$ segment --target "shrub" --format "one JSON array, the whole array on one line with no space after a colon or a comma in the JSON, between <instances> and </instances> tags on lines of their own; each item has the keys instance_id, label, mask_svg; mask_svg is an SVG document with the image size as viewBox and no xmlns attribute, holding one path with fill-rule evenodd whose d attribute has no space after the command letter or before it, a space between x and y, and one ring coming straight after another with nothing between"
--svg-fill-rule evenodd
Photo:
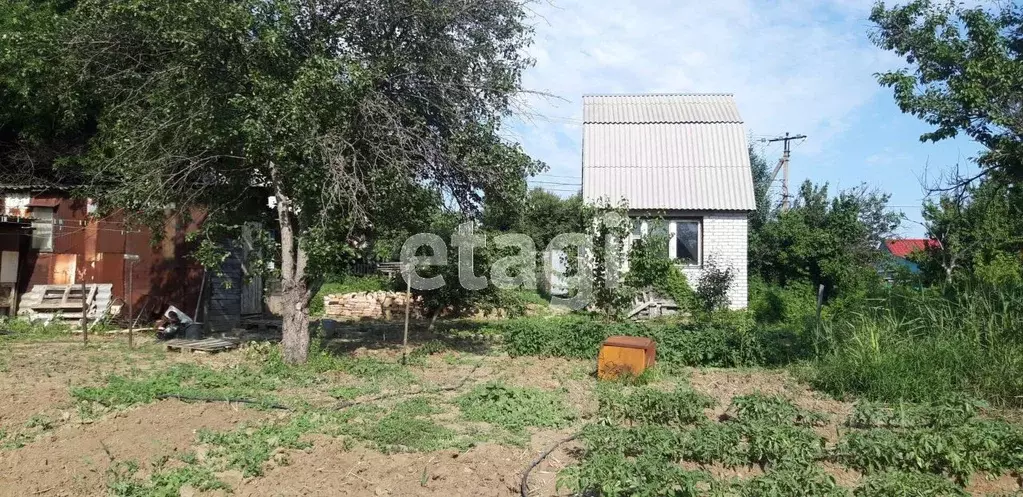
<instances>
[{"instance_id":1,"label":"shrub","mask_svg":"<svg viewBox=\"0 0 1023 497\"><path fill-rule=\"evenodd\" d=\"M611 335L627 335L651 338L658 343L658 362L670 366L697 366L730 367L752 366L762 364L765 356L765 336L758 334L747 312L720 311L701 317L701 321L692 323L662 322L637 323L633 322L606 323L579 315L542 318L515 319L492 325L494 333L502 335L506 349L511 356L531 355L568 357L592 359L596 357L602 342Z\"/></svg>"},{"instance_id":2,"label":"shrub","mask_svg":"<svg viewBox=\"0 0 1023 497\"><path fill-rule=\"evenodd\" d=\"M633 241L629 253L629 268L625 281L627 285L640 291L652 290L660 296L672 299L682 310L691 310L694 306L695 294L686 277L669 257L665 248L669 243L667 228L660 230L651 230L651 234Z\"/></svg>"},{"instance_id":3,"label":"shrub","mask_svg":"<svg viewBox=\"0 0 1023 497\"><path fill-rule=\"evenodd\" d=\"M716 264L712 260L708 260L704 266L702 275L697 285L696 292L697 298L704 309L710 311L727 308L729 303L728 292L733 282L735 274L732 268L722 268Z\"/></svg>"},{"instance_id":4,"label":"shrub","mask_svg":"<svg viewBox=\"0 0 1023 497\"><path fill-rule=\"evenodd\" d=\"M783 324L801 332L811 323L816 313L816 292L809 283L796 281L790 283L783 287L779 286L769 285L759 278L751 278L749 283L749 309L753 314L756 322L764 324Z\"/></svg>"}]
</instances>

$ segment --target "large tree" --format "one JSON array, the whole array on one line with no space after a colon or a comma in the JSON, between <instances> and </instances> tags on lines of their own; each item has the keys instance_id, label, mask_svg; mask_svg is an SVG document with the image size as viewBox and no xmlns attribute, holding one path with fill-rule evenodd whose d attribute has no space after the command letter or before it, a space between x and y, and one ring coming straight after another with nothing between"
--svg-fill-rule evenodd
<instances>
[{"instance_id":1,"label":"large tree","mask_svg":"<svg viewBox=\"0 0 1023 497\"><path fill-rule=\"evenodd\" d=\"M893 88L896 101L904 112L913 114L934 126L933 130L920 138L934 141L954 137L961 132L987 148L978 158L982 176L993 172L1011 181L1023 178L1023 29L1023 3L1009 1L969 8L959 3L935 3L928 0L915 0L905 4L889 7L880 2L875 5L870 18L877 28L871 37L878 46L904 57L910 67L880 74L878 79L882 85ZM957 178L957 184L973 177Z\"/></svg>"},{"instance_id":2,"label":"large tree","mask_svg":"<svg viewBox=\"0 0 1023 497\"><path fill-rule=\"evenodd\" d=\"M862 288L877 273L874 265L881 258L877 246L880 241L890 236L899 224L900 214L888 210L887 203L890 196L864 186L842 191L835 197L828 196L828 185L816 185L807 180L802 184L791 208L772 217L759 231L756 238L751 239L750 256L751 274L756 274L769 282L784 285L795 280L825 285L830 295L855 291Z\"/></svg>"},{"instance_id":3,"label":"large tree","mask_svg":"<svg viewBox=\"0 0 1023 497\"><path fill-rule=\"evenodd\" d=\"M962 280L973 280L998 285L1010 283L1023 284L1023 193L1017 185L1004 185L996 181L985 180L955 192L943 194L937 200L925 202L923 215L929 236L941 244L931 247L923 254L917 254L926 281L951 283Z\"/></svg>"},{"instance_id":4,"label":"large tree","mask_svg":"<svg viewBox=\"0 0 1023 497\"><path fill-rule=\"evenodd\" d=\"M168 209L182 212L197 206L208 213L207 224L230 223L255 214L246 200L273 198L280 243L279 265L284 301L284 355L289 362L305 361L309 344L307 304L323 271L349 252L340 250L354 234L381 221L380 216L415 216L416 212L401 212L401 194L419 186L441 191L467 212L478 208L484 194L498 196L538 165L501 137L501 118L507 115L523 70L532 62L522 53L531 36L523 6L516 0L431 1L413 0L210 0L192 3L175 0L79 1L60 37L65 41L55 61L70 67L73 78L65 81L64 94L99 109L98 130L80 161L94 194L150 222L162 222ZM377 208L383 202L394 207L386 213Z\"/></svg>"}]
</instances>

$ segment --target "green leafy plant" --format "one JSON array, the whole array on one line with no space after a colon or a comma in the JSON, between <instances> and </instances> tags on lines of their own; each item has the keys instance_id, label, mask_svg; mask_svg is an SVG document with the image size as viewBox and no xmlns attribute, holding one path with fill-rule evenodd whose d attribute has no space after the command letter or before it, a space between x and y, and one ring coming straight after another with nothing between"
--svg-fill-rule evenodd
<instances>
[{"instance_id":1,"label":"green leafy plant","mask_svg":"<svg viewBox=\"0 0 1023 497\"><path fill-rule=\"evenodd\" d=\"M739 494L744 497L782 497L793 496L834 497L849 496L848 491L838 486L832 477L819 468L809 467L777 469L738 485Z\"/></svg>"},{"instance_id":2,"label":"green leafy plant","mask_svg":"<svg viewBox=\"0 0 1023 497\"><path fill-rule=\"evenodd\" d=\"M580 494L613 497L639 496L648 497L667 495L682 497L694 497L704 495L711 485L712 479L707 473L700 471L689 471L661 458L644 455L634 458L628 458L619 453L607 452L595 452L586 457L581 464L567 468L558 477L558 488L568 488Z\"/></svg>"},{"instance_id":3,"label":"green leafy plant","mask_svg":"<svg viewBox=\"0 0 1023 497\"><path fill-rule=\"evenodd\" d=\"M711 407L716 403L708 396L687 388L677 388L673 391L666 392L649 387L638 387L630 391L611 384L606 384L598 391L599 413L609 419L628 422L682 426L707 421L704 409Z\"/></svg>"},{"instance_id":4,"label":"green leafy plant","mask_svg":"<svg viewBox=\"0 0 1023 497\"><path fill-rule=\"evenodd\" d=\"M928 497L933 496L966 497L971 495L947 479L936 475L914 472L884 472L867 476L864 482L852 493L857 497Z\"/></svg>"},{"instance_id":5,"label":"green leafy plant","mask_svg":"<svg viewBox=\"0 0 1023 497\"><path fill-rule=\"evenodd\" d=\"M492 382L476 387L457 398L457 403L464 418L473 421L482 421L499 425L511 431L520 431L526 427L562 427L575 416L570 409L565 406L563 396L557 393L531 388L510 387L500 383Z\"/></svg>"},{"instance_id":6,"label":"green leafy plant","mask_svg":"<svg viewBox=\"0 0 1023 497\"><path fill-rule=\"evenodd\" d=\"M303 436L321 425L322 419L315 415L299 415L283 421L274 421L251 427L245 426L233 431L217 432L202 429L198 435L198 442L212 445L209 456L220 461L224 467L241 470L245 476L257 476L263 474L263 466L278 450L307 448L311 443L302 440Z\"/></svg>"},{"instance_id":7,"label":"green leafy plant","mask_svg":"<svg viewBox=\"0 0 1023 497\"><path fill-rule=\"evenodd\" d=\"M801 409L786 399L776 396L772 396L758 392L748 395L737 396L732 399L731 409L737 421L744 422L763 422L777 424L817 425L823 425L827 418L822 414Z\"/></svg>"},{"instance_id":8,"label":"green leafy plant","mask_svg":"<svg viewBox=\"0 0 1023 497\"><path fill-rule=\"evenodd\" d=\"M110 494L117 497L178 497L181 493L181 488L187 485L199 491L207 492L220 489L229 490L228 486L217 479L210 469L193 465L171 469L163 469L161 464L155 465L154 470L148 479L139 478L136 474L140 468L136 461L116 461L107 471L108 489Z\"/></svg>"}]
</instances>

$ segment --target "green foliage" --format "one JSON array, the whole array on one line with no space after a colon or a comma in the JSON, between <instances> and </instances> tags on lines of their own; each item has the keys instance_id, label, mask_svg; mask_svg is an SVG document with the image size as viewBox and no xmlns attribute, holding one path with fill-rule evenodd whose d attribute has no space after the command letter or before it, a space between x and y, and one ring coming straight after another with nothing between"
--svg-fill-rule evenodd
<instances>
[{"instance_id":1,"label":"green foliage","mask_svg":"<svg viewBox=\"0 0 1023 497\"><path fill-rule=\"evenodd\" d=\"M596 495L604 497L651 497L665 495L671 495L677 497L697 497L705 494L712 480L709 475L701 471L689 471L663 459L644 455L634 458L627 458L619 453L598 452L587 456L583 464L567 468L558 476L558 488L566 487L581 495Z\"/></svg>"},{"instance_id":2,"label":"green foliage","mask_svg":"<svg viewBox=\"0 0 1023 497\"><path fill-rule=\"evenodd\" d=\"M324 311L324 303L323 298L328 295L353 293L358 292L370 292L390 290L394 288L395 283L383 276L345 276L335 280L329 280L321 285L320 289L309 302L309 313L312 315L322 315Z\"/></svg>"},{"instance_id":3,"label":"green foliage","mask_svg":"<svg viewBox=\"0 0 1023 497\"><path fill-rule=\"evenodd\" d=\"M808 282L794 281L785 286L769 285L759 278L754 276L749 283L749 309L753 314L757 323L766 324L782 324L793 329L803 331L816 315L816 292Z\"/></svg>"},{"instance_id":4,"label":"green foliage","mask_svg":"<svg viewBox=\"0 0 1023 497\"><path fill-rule=\"evenodd\" d=\"M390 453L412 451L431 451L454 447L465 447L466 442L458 440L456 435L453 431L434 422L429 420L415 418L409 419L389 414L373 425L363 434L363 438L376 444L379 449L385 453Z\"/></svg>"},{"instance_id":5,"label":"green foliage","mask_svg":"<svg viewBox=\"0 0 1023 497\"><path fill-rule=\"evenodd\" d=\"M847 426L858 428L888 427L893 428L915 428L924 427L945 428L959 426L974 420L980 408L986 407L986 403L962 397L951 397L942 401L920 404L900 402L891 406L880 403L862 400L856 403L852 412L846 422Z\"/></svg>"},{"instance_id":6,"label":"green foliage","mask_svg":"<svg viewBox=\"0 0 1023 497\"><path fill-rule=\"evenodd\" d=\"M968 7L963 4L915 0L904 4L887 6L879 1L869 19L877 26L871 37L876 45L905 59L909 67L880 74L877 79L884 86L891 87L896 101L904 112L914 114L935 128L920 139L935 141L956 137L960 132L982 144L986 149L977 160L983 170L997 172L998 181L1009 183L1023 177L1023 141L1019 132L1019 109L1013 98L1023 86L1023 72L1019 68L1023 44L1023 7L1014 2Z\"/></svg>"},{"instance_id":7,"label":"green foliage","mask_svg":"<svg viewBox=\"0 0 1023 497\"><path fill-rule=\"evenodd\" d=\"M577 315L515 319L491 325L491 331L502 336L505 348L512 356L533 355L595 359L602 342L609 336L624 335L649 337L658 343L658 362L670 366L707 366L722 367L751 366L763 363L768 345L775 343L772 337L759 333L754 327L750 315L744 312L721 311L700 317L700 321L687 323L663 322L639 323L633 322L605 323L586 317Z\"/></svg>"},{"instance_id":8,"label":"green foliage","mask_svg":"<svg viewBox=\"0 0 1023 497\"><path fill-rule=\"evenodd\" d=\"M632 231L632 222L628 216L628 205L623 199L617 205L603 199L594 204L586 206L585 216L589 220L587 233L590 248L581 262L581 276L591 282L591 298L589 304L599 312L606 321L619 320L634 300L636 290L624 284L627 256L625 245Z\"/></svg>"},{"instance_id":9,"label":"green foliage","mask_svg":"<svg viewBox=\"0 0 1023 497\"><path fill-rule=\"evenodd\" d=\"M751 236L749 249L750 273L760 277L767 283L786 286L791 282L811 283L812 289L824 283L829 298L858 292L880 283L874 264L881 258L875 244L890 235L898 225L899 214L887 210L889 195L869 190L864 186L842 191L835 197L829 198L827 185L817 186L808 181L802 185L791 209L777 214Z\"/></svg>"},{"instance_id":10,"label":"green foliage","mask_svg":"<svg viewBox=\"0 0 1023 497\"><path fill-rule=\"evenodd\" d=\"M349 433L361 439L371 442L380 450L386 453L426 451L432 451L447 448L465 449L472 443L448 428L438 424L426 417L440 412L426 397L419 397L399 403L385 416L364 426L358 426L349 429Z\"/></svg>"},{"instance_id":11,"label":"green foliage","mask_svg":"<svg viewBox=\"0 0 1023 497\"><path fill-rule=\"evenodd\" d=\"M263 465L280 449L301 449L311 446L309 442L302 440L302 436L314 429L321 420L317 415L299 415L283 421L273 421L253 427L244 426L233 431L225 432L214 432L207 430L200 430L197 438L199 442L212 445L209 456L219 459L226 468L241 470L245 476L258 476L263 474Z\"/></svg>"},{"instance_id":12,"label":"green foliage","mask_svg":"<svg viewBox=\"0 0 1023 497\"><path fill-rule=\"evenodd\" d=\"M760 422L772 424L791 425L822 425L826 419L819 413L804 410L796 406L786 399L757 392L752 394L737 396L732 399L731 410L734 414L734 418L740 422Z\"/></svg>"},{"instance_id":13,"label":"green foliage","mask_svg":"<svg viewBox=\"0 0 1023 497\"><path fill-rule=\"evenodd\" d=\"M723 268L715 264L712 260L705 261L703 272L696 288L696 297L705 311L711 312L726 309L729 303L728 292L733 283L735 273L732 268Z\"/></svg>"},{"instance_id":14,"label":"green foliage","mask_svg":"<svg viewBox=\"0 0 1023 497\"><path fill-rule=\"evenodd\" d=\"M191 465L179 468L169 469L163 469L162 465L157 465L147 481L135 476L140 467L136 461L116 461L107 471L109 494L118 497L179 497L182 487L188 486L200 491L206 492L220 489L229 490L228 486L218 480L210 469Z\"/></svg>"},{"instance_id":15,"label":"green foliage","mask_svg":"<svg viewBox=\"0 0 1023 497\"><path fill-rule=\"evenodd\" d=\"M632 423L682 426L706 421L704 409L714 406L714 401L706 395L689 389L679 388L669 393L649 387L638 387L630 391L613 384L601 384L603 388L598 391L599 413L612 420Z\"/></svg>"},{"instance_id":16,"label":"green foliage","mask_svg":"<svg viewBox=\"0 0 1023 497\"><path fill-rule=\"evenodd\" d=\"M967 284L977 282L984 286L1020 286L1023 282L1023 201L1023 191L1017 185L1004 185L992 179L984 180L943 195L935 201L929 201L924 204L923 215L929 236L938 241L941 246L934 246L922 253L914 254L913 260L919 264L923 281L930 284L941 283Z\"/></svg>"},{"instance_id":17,"label":"green foliage","mask_svg":"<svg viewBox=\"0 0 1023 497\"><path fill-rule=\"evenodd\" d=\"M108 408L124 408L134 405L154 402L161 395L179 395L203 397L210 396L220 398L242 397L259 400L268 403L275 403L274 397L268 394L281 386L281 379L245 366L241 366L225 370L217 370L192 364L177 364L167 369L148 373L135 371L127 376L115 375L108 377L105 385L94 387L80 387L71 389L71 394L77 401L95 403Z\"/></svg>"},{"instance_id":18,"label":"green foliage","mask_svg":"<svg viewBox=\"0 0 1023 497\"><path fill-rule=\"evenodd\" d=\"M958 394L981 398L1000 405L1015 405L1023 391L1023 383L1018 379L1023 371L1023 346L1017 331L1023 329L1023 294L1018 287L1005 286L999 288L971 287L932 288L921 291L894 289L882 300L871 301L835 313L826 320L822 330L823 354L814 364L811 381L818 388L836 395L858 394L872 400L895 402L900 400L931 401Z\"/></svg>"},{"instance_id":19,"label":"green foliage","mask_svg":"<svg viewBox=\"0 0 1023 497\"><path fill-rule=\"evenodd\" d=\"M0 344L7 342L20 341L53 340L62 337L66 337L71 330L71 327L60 320L54 320L48 323L37 321L33 322L25 319L17 318L0 317Z\"/></svg>"},{"instance_id":20,"label":"green foliage","mask_svg":"<svg viewBox=\"0 0 1023 497\"><path fill-rule=\"evenodd\" d=\"M536 427L555 428L563 426L575 416L564 403L563 396L558 393L531 388L510 387L500 383L491 382L476 387L456 399L463 418L472 421L481 421L501 426L513 432L520 432L526 427Z\"/></svg>"},{"instance_id":21,"label":"green foliage","mask_svg":"<svg viewBox=\"0 0 1023 497\"><path fill-rule=\"evenodd\" d=\"M669 239L666 229L649 228L646 236L633 240L628 256L629 268L625 281L627 285L641 292L652 291L662 297L670 298L683 310L693 309L695 295L684 274L670 258L667 250Z\"/></svg>"},{"instance_id":22,"label":"green foliage","mask_svg":"<svg viewBox=\"0 0 1023 497\"><path fill-rule=\"evenodd\" d=\"M806 467L793 469L785 468L774 470L738 485L740 495L746 497L782 497L795 495L821 497L834 497L849 496L848 491L838 486L833 478L818 467Z\"/></svg>"},{"instance_id":23,"label":"green foliage","mask_svg":"<svg viewBox=\"0 0 1023 497\"><path fill-rule=\"evenodd\" d=\"M966 497L971 495L947 479L942 477L926 473L893 471L873 474L867 476L863 484L855 490L853 495L857 497L926 497L933 496Z\"/></svg>"},{"instance_id":24,"label":"green foliage","mask_svg":"<svg viewBox=\"0 0 1023 497\"><path fill-rule=\"evenodd\" d=\"M975 472L982 471L998 473L1017 468L1022 461L1019 450L1023 445L1023 432L1019 427L996 421L976 421L959 426L938 428L922 428L899 431L886 429L855 430L844 435L836 448L836 458L844 464L864 472L895 471L909 471L926 472L951 477L961 484L965 484Z\"/></svg>"}]
</instances>

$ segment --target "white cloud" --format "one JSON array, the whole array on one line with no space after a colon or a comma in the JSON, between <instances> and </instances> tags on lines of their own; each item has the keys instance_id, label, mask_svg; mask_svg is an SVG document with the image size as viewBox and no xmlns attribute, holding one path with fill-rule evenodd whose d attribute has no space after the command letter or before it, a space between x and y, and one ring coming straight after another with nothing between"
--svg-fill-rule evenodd
<instances>
[{"instance_id":1,"label":"white cloud","mask_svg":"<svg viewBox=\"0 0 1023 497\"><path fill-rule=\"evenodd\" d=\"M558 0L553 4L537 4L535 45L529 51L538 63L523 78L527 89L551 93L559 98L528 97L530 113L516 129L526 151L550 164L552 174L579 175L581 94L592 93L699 92L733 92L749 129L757 136L797 131L812 137L799 151L811 157L821 153L840 135L848 130L851 118L881 90L872 74L899 64L895 57L872 46L867 37L871 0L795 0L781 3L746 0L650 0L633 2L617 0Z\"/></svg>"}]
</instances>

